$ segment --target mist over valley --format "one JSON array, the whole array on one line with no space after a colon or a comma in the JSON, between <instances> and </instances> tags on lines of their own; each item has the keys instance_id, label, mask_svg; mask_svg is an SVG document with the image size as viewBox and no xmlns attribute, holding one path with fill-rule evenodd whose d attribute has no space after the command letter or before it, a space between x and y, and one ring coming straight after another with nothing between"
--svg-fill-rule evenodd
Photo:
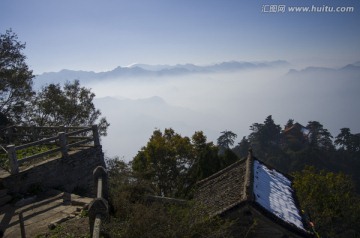
<instances>
[{"instance_id":1,"label":"mist over valley","mask_svg":"<svg viewBox=\"0 0 360 238\"><path fill-rule=\"evenodd\" d=\"M37 88L50 83L61 83L78 79L83 86L91 88L96 95L95 104L111 124L108 130L108 136L102 139L103 148L107 156L111 157L118 156L128 161L132 159L140 148L145 145L155 129L173 128L176 132L189 137L196 131L203 131L209 141L216 141L221 131L230 130L238 135L237 142L250 133L249 126L256 122L263 122L268 115L272 115L276 123L282 126L286 123L288 119L292 119L304 125L309 121L319 121L329 130L334 137L339 133L340 128L349 127L354 134L360 132L360 110L358 104L360 100L360 62L336 68L312 67L293 69L297 67L285 61L259 62L240 62L232 61L205 66L200 66L189 64L171 66L167 65L152 65L136 64L126 67L119 67L111 71L97 73L93 72L64 70L56 73L45 73L36 77L34 83Z\"/></svg>"}]
</instances>

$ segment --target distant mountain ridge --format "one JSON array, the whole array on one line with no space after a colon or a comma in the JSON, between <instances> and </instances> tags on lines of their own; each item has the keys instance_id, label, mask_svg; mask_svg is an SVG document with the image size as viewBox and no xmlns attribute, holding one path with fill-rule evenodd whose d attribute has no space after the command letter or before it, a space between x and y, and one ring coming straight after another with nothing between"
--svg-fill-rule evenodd
<instances>
[{"instance_id":1,"label":"distant mountain ridge","mask_svg":"<svg viewBox=\"0 0 360 238\"><path fill-rule=\"evenodd\" d=\"M188 64L166 65L156 65L138 64L134 64L129 67L130 68L138 67L144 69L144 70L161 72L162 71L170 71L175 69L179 70L180 69L190 72L217 72L222 71L250 69L254 68L273 67L281 67L291 65L287 61L281 60L271 61L270 62L266 61L262 62L230 61L223 62L210 65L200 66L193 64Z\"/></svg>"},{"instance_id":2,"label":"distant mountain ridge","mask_svg":"<svg viewBox=\"0 0 360 238\"><path fill-rule=\"evenodd\" d=\"M290 68L291 64L289 62L282 60L275 61L261 61L257 62L237 61L229 61L208 65L183 64L169 65L159 65L135 64L125 67L119 66L109 71L101 72L74 70L65 69L58 72L48 72L36 76L34 80L35 88L39 88L47 84L54 83L58 83L62 84L68 81L72 81L76 79L80 80L84 84L91 82L110 79L127 80L133 78L145 78L150 77L154 78L159 77L168 77L181 76L195 74L218 73L224 73L239 72L247 70L278 68ZM318 67L311 66L300 70L294 69L290 69L286 75L291 75L296 76L296 75L316 73L316 74L349 73L353 74L359 72L360 76L360 61L352 64L349 64L340 68Z\"/></svg>"},{"instance_id":3,"label":"distant mountain ridge","mask_svg":"<svg viewBox=\"0 0 360 238\"><path fill-rule=\"evenodd\" d=\"M290 65L287 61L281 60L275 61L249 62L230 61L209 65L201 66L193 64L162 65L134 64L125 68L120 66L112 70L104 72L82 71L71 70L65 69L58 72L48 72L36 76L34 81L36 86L40 86L51 83L63 83L67 81L72 81L76 79L83 81L87 81L122 78L137 77L150 77L173 76L179 76L200 73L209 73L232 72L251 69L256 69L276 67L286 67Z\"/></svg>"},{"instance_id":4,"label":"distant mountain ridge","mask_svg":"<svg viewBox=\"0 0 360 238\"><path fill-rule=\"evenodd\" d=\"M360 73L360 61L355 63L346 65L346 66L339 68L318 67L312 67L314 66L307 67L304 69L299 70L291 69L289 70L288 74L292 74L309 73L332 73L350 71L359 71Z\"/></svg>"}]
</instances>

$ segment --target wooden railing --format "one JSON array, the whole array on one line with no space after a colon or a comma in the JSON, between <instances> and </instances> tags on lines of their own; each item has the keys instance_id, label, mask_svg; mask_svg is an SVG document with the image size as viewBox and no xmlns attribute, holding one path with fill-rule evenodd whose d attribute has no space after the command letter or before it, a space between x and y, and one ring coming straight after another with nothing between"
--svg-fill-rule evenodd
<instances>
[{"instance_id":1,"label":"wooden railing","mask_svg":"<svg viewBox=\"0 0 360 238\"><path fill-rule=\"evenodd\" d=\"M93 143L95 147L100 145L99 135L97 125L95 125L88 127L24 127L14 126L6 128L6 139L10 142L26 143L17 146L13 144L8 145L6 149L9 161L11 175L19 173L19 166L27 162L33 161L33 160L47 156L60 152L63 158L67 158L69 149ZM22 158L18 160L16 152L22 150L32 147L39 146L44 146L46 145L55 145L56 148L47 150L46 151ZM51 131L51 133L47 132L45 131Z\"/></svg>"},{"instance_id":2,"label":"wooden railing","mask_svg":"<svg viewBox=\"0 0 360 238\"><path fill-rule=\"evenodd\" d=\"M92 238L100 238L101 225L107 216L109 211L107 199L107 175L106 171L103 167L99 166L93 171L95 185L97 193L96 198L92 202L89 207L88 214L89 214L90 234Z\"/></svg>"}]
</instances>

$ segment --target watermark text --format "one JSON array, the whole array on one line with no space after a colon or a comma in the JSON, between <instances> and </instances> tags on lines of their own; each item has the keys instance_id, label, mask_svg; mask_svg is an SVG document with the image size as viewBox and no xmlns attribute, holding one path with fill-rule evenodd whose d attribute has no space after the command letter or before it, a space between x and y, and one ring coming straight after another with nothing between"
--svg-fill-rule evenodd
<instances>
[{"instance_id":1,"label":"watermark text","mask_svg":"<svg viewBox=\"0 0 360 238\"><path fill-rule=\"evenodd\" d=\"M339 6L335 7L335 6L322 5L318 6L314 5L310 6L292 6L272 4L268 4L266 5L262 5L261 12L266 13L283 13L287 12L296 13L351 13L355 11L355 8L351 6Z\"/></svg>"}]
</instances>

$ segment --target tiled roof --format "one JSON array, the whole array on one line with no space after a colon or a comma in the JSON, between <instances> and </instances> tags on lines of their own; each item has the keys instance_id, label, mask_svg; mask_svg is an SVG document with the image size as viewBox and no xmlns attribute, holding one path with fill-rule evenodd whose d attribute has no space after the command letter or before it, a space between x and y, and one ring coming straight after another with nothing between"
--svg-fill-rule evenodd
<instances>
[{"instance_id":1,"label":"tiled roof","mask_svg":"<svg viewBox=\"0 0 360 238\"><path fill-rule=\"evenodd\" d=\"M291 181L283 175L277 171L269 168L263 164L256 160L254 162L254 187L255 201L268 211L279 218L286 222L294 225L301 229L305 229L304 228L301 217L298 209L295 204L293 193L291 186Z\"/></svg>"},{"instance_id":2,"label":"tiled roof","mask_svg":"<svg viewBox=\"0 0 360 238\"><path fill-rule=\"evenodd\" d=\"M247 159L241 160L235 163L211 176L199 182L194 198L195 201L207 215L212 216L223 214L235 206L249 202L248 204L256 204L255 209L259 206L262 207L261 211L266 213L266 216L274 217L274 222L278 220L290 227L293 227L304 232L305 231L301 216L298 209L295 204L294 194L292 189L290 180L285 176L279 172L270 168L264 164L254 159L250 153Z\"/></svg>"},{"instance_id":3,"label":"tiled roof","mask_svg":"<svg viewBox=\"0 0 360 238\"><path fill-rule=\"evenodd\" d=\"M211 216L215 215L220 214L224 211L244 201L244 197L245 193L244 189L246 166L245 160L241 160L220 171L209 177L203 180L198 183L198 188L196 191L194 199L202 209L205 209L206 213Z\"/></svg>"}]
</instances>

